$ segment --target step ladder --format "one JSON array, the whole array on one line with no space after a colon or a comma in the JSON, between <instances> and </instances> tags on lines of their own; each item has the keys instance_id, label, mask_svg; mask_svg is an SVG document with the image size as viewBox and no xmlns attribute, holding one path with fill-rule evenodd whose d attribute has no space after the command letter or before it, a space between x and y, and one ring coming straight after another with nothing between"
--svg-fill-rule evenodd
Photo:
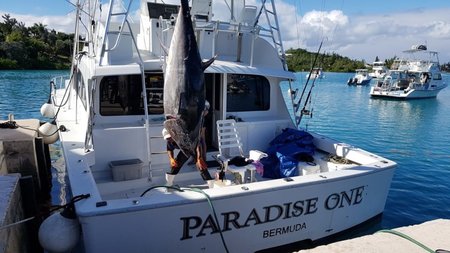
<instances>
[{"instance_id":1,"label":"step ladder","mask_svg":"<svg viewBox=\"0 0 450 253\"><path fill-rule=\"evenodd\" d=\"M138 61L136 62L140 68L142 84L142 90L145 91L146 89L144 67L144 63L143 61L130 25L129 18L130 8L132 4L133 0L124 1L120 0L119 1L123 10L119 11L114 11L116 0L109 0L109 7L105 25L105 30L102 38L100 55L99 62L100 67L103 63L103 59L106 52L110 52L114 50L119 43L123 35L130 36L132 40L134 49L138 56ZM147 92L143 92L143 101L145 116L144 123L146 135L146 143L148 166L149 169L148 174L148 180L152 181L153 176L152 171L152 161L151 157L152 155L151 151L149 127L149 118L147 96ZM121 19L120 25L118 31L111 30L111 22L114 17L120 17ZM114 42L115 43L107 43L112 46L107 47L106 40L110 34L118 34ZM125 27L126 27L128 31L124 31ZM128 1L127 5L123 4Z\"/></svg>"}]
</instances>

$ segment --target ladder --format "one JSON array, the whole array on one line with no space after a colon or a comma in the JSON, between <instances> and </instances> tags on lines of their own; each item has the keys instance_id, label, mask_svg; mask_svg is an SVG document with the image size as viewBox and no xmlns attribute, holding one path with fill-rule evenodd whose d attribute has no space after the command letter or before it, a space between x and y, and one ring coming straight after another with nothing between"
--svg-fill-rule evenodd
<instances>
[{"instance_id":1,"label":"ladder","mask_svg":"<svg viewBox=\"0 0 450 253\"><path fill-rule=\"evenodd\" d=\"M288 71L285 53L282 41L280 29L276 11L274 0L262 0L262 5L257 16L255 20L254 27L257 25L260 17L263 12L265 14L269 28L268 31L282 63L284 70ZM265 4L269 1L269 4Z\"/></svg>"},{"instance_id":2,"label":"ladder","mask_svg":"<svg viewBox=\"0 0 450 253\"><path fill-rule=\"evenodd\" d=\"M109 0L109 7L105 25L105 30L102 39L101 50L100 54L99 65L101 66L103 62L103 58L106 52L110 52L114 50L117 46L121 38L125 33L124 29L126 24L127 29L128 27L127 35L131 37L133 44L134 49L138 55L138 59L137 63L140 67L142 86L142 91L146 91L145 77L144 68L144 64L129 22L128 20L129 16L130 8L133 0L129 0L126 9L123 1L119 0L122 5L123 11L113 11L116 0ZM146 143L148 166L148 180L151 181L153 177L152 172L152 161L151 157L152 155L150 141L151 137L149 127L149 118L147 96L147 92L143 92L143 96L142 96L144 108L145 116L144 123L146 135ZM121 17L121 23L120 21L119 31L115 31L111 30L111 22L114 17ZM115 43L109 43L110 47L107 47L106 42L107 37L111 34L118 34L114 42Z\"/></svg>"},{"instance_id":3,"label":"ladder","mask_svg":"<svg viewBox=\"0 0 450 253\"><path fill-rule=\"evenodd\" d=\"M125 32L124 33L125 24L127 25L128 31L128 35L132 37L135 50L140 54L132 32L131 27L128 20L129 17L130 7L133 1L134 0L129 0L127 7L125 8L122 0L119 0L122 4L123 11L114 11L115 0L110 0L107 17L105 24L105 30L101 41L101 48L99 64L102 65L103 59L105 52L109 52L114 50L116 48ZM114 30L111 30L111 22L114 17L118 17L121 18L120 26L118 31ZM114 42L108 44L113 46L107 47L106 42L109 34L118 34Z\"/></svg>"}]
</instances>

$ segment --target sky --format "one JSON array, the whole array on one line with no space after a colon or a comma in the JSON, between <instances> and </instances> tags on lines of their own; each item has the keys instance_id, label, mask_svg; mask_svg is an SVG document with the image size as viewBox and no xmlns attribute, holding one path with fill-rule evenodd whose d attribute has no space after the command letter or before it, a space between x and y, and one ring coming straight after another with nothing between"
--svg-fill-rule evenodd
<instances>
[{"instance_id":1,"label":"sky","mask_svg":"<svg viewBox=\"0 0 450 253\"><path fill-rule=\"evenodd\" d=\"M322 53L336 53L357 60L364 60L370 64L377 57L382 60L402 55L402 51L409 49L413 45L422 44L427 45L428 49L439 52L440 63L450 62L450 0L380 0L374 1L352 0L275 0L280 25L285 49L294 48L302 48L316 52L323 39ZM54 30L65 32L73 32L74 22L74 7L66 0L2 0L0 4L0 15L7 14L30 27L35 23L41 23ZM224 16L221 12L224 8L225 4L213 2L213 9L216 18ZM246 0L246 4L259 6L260 0ZM166 3L178 3L178 0L165 0ZM134 12L135 20L138 20L138 15ZM135 0L136 7L140 1Z\"/></svg>"}]
</instances>

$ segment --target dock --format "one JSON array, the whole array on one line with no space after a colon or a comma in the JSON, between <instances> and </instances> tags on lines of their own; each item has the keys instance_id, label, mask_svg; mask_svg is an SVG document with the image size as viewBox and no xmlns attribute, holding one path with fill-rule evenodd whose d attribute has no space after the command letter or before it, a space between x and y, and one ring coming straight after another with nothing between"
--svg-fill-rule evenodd
<instances>
[{"instance_id":1,"label":"dock","mask_svg":"<svg viewBox=\"0 0 450 253\"><path fill-rule=\"evenodd\" d=\"M385 230L379 231L373 234L352 239L337 242L316 247L316 248L298 251L300 253L358 253L362 252L369 253L389 253L396 252L400 253L405 252L411 253L438 252L437 250L447 250L441 252L450 252L450 219L436 219L421 224L402 227L389 230Z\"/></svg>"},{"instance_id":2,"label":"dock","mask_svg":"<svg viewBox=\"0 0 450 253\"><path fill-rule=\"evenodd\" d=\"M51 178L51 163L48 145L44 143L43 138L39 136L38 131L41 122L37 119L14 120L12 115L11 120L0 123L0 218L0 253L19 252L43 252L39 244L37 233L39 226L43 217L42 213L48 206L50 202Z\"/></svg>"}]
</instances>

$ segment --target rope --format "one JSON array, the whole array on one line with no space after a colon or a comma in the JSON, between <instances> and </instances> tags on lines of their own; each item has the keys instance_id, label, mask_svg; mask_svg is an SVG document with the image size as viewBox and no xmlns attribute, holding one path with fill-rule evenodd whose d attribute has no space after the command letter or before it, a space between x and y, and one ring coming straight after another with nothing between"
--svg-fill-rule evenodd
<instances>
[{"instance_id":1,"label":"rope","mask_svg":"<svg viewBox=\"0 0 450 253\"><path fill-rule=\"evenodd\" d=\"M73 205L74 203L86 198L90 197L90 194L81 194L83 195L74 196L70 202L64 205L59 206L55 206L57 207L50 210L49 209L49 213L51 213L56 210L64 208L70 205ZM10 227L11 227L24 223L33 219L37 217L31 217L3 226L0 227L0 230L6 229Z\"/></svg>"},{"instance_id":2,"label":"rope","mask_svg":"<svg viewBox=\"0 0 450 253\"><path fill-rule=\"evenodd\" d=\"M26 222L31 220L35 218L36 217L29 217L31 218L24 219L10 224L3 226L0 227L0 230L7 229L7 228L15 226Z\"/></svg>"},{"instance_id":3,"label":"rope","mask_svg":"<svg viewBox=\"0 0 450 253\"><path fill-rule=\"evenodd\" d=\"M328 161L335 163L342 164L350 164L353 163L349 160L343 157L341 157L333 155L329 155L328 157Z\"/></svg>"},{"instance_id":4,"label":"rope","mask_svg":"<svg viewBox=\"0 0 450 253\"><path fill-rule=\"evenodd\" d=\"M214 216L215 221L218 227L218 228L222 243L226 252L228 253L229 251L224 238L223 235L222 230L219 223L216 211L215 210L214 206L208 194L206 193L202 190L198 188L182 188L175 186L153 186L143 192L140 196L141 197L142 197L148 192L151 190L158 188L163 188L172 189L180 192L189 191L196 192L201 194L205 196L207 200L211 210Z\"/></svg>"},{"instance_id":5,"label":"rope","mask_svg":"<svg viewBox=\"0 0 450 253\"><path fill-rule=\"evenodd\" d=\"M5 129L9 128L10 129L14 129L18 128L18 126L16 122L17 121L5 121L7 122L0 123L0 128L4 128Z\"/></svg>"},{"instance_id":6,"label":"rope","mask_svg":"<svg viewBox=\"0 0 450 253\"><path fill-rule=\"evenodd\" d=\"M86 199L90 197L90 194L83 194L73 197L68 203L64 205L60 205L52 206L52 209L50 209L49 213L51 213L57 210L68 207L79 201L83 199Z\"/></svg>"},{"instance_id":7,"label":"rope","mask_svg":"<svg viewBox=\"0 0 450 253\"><path fill-rule=\"evenodd\" d=\"M387 230L381 230L377 232L379 232L388 233L396 235L405 239L417 245L422 248L426 251L431 253L435 253L435 251L431 249L414 239L405 234L402 233L394 230L390 230L386 229Z\"/></svg>"},{"instance_id":8,"label":"rope","mask_svg":"<svg viewBox=\"0 0 450 253\"><path fill-rule=\"evenodd\" d=\"M53 135L59 131L66 131L66 130L65 126L62 125L56 130L52 133L47 135L40 132L36 129L34 129L22 126L16 123L18 122L15 121L9 121L1 123L0 124L0 128L6 128L13 129L20 128L36 132L41 136L45 137L49 137Z\"/></svg>"}]
</instances>

